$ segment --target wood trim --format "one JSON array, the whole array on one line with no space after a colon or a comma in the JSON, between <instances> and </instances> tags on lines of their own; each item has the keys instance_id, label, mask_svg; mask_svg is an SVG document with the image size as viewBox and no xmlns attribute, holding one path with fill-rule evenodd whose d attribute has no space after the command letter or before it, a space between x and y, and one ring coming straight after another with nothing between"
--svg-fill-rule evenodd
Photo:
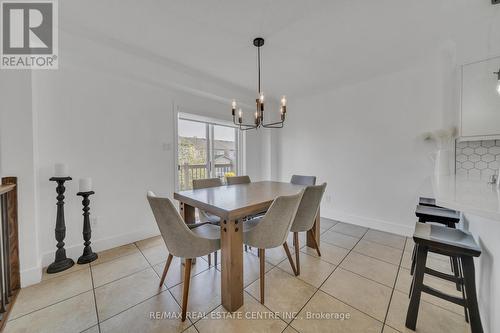
<instances>
[{"instance_id":1,"label":"wood trim","mask_svg":"<svg viewBox=\"0 0 500 333\"><path fill-rule=\"evenodd\" d=\"M1 318L0 319L0 332L3 332L3 330L5 327L5 325L8 321L9 316L15 302L19 293L20 289L16 289L18 290L13 291L9 301L10 301L10 303L6 310L7 311L3 313Z\"/></svg>"},{"instance_id":2,"label":"wood trim","mask_svg":"<svg viewBox=\"0 0 500 333\"><path fill-rule=\"evenodd\" d=\"M12 291L19 289L21 285L20 280L19 244L18 235L18 205L17 182L17 177L4 177L2 180L2 187L9 187L11 188L9 192L5 192L7 196L7 200L8 212L7 212L9 228L9 242L10 246L9 250L10 260L10 287Z\"/></svg>"},{"instance_id":3,"label":"wood trim","mask_svg":"<svg viewBox=\"0 0 500 333\"><path fill-rule=\"evenodd\" d=\"M4 184L0 185L0 195L1 195L10 191L16 187L16 185L11 185Z\"/></svg>"}]
</instances>

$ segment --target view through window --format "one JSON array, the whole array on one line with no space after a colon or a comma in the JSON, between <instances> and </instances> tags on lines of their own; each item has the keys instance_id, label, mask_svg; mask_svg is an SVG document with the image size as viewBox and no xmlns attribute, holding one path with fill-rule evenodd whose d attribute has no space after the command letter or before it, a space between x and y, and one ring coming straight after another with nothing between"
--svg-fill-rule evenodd
<instances>
[{"instance_id":1,"label":"view through window","mask_svg":"<svg viewBox=\"0 0 500 333\"><path fill-rule=\"evenodd\" d=\"M238 165L238 156L239 142L237 128L213 122L206 122L179 117L178 122L178 182L180 190L184 190L191 189L193 179L200 179L217 177L223 179L228 176L237 175Z\"/></svg>"}]
</instances>

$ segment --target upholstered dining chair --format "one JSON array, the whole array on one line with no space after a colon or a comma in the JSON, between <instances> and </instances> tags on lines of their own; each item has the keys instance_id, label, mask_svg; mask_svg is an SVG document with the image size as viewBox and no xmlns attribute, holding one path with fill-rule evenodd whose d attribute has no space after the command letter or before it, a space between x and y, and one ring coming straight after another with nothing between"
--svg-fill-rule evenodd
<instances>
[{"instance_id":1,"label":"upholstered dining chair","mask_svg":"<svg viewBox=\"0 0 500 333\"><path fill-rule=\"evenodd\" d=\"M194 190L199 189L209 188L221 186L223 185L221 178L208 178L206 179L193 179L192 184ZM202 222L208 222L215 225L220 225L220 217L217 216L200 209L198 209L200 220Z\"/></svg>"},{"instance_id":2,"label":"upholstered dining chair","mask_svg":"<svg viewBox=\"0 0 500 333\"><path fill-rule=\"evenodd\" d=\"M296 175L292 175L290 182L290 183L298 185L304 185L309 186L316 185L316 176L312 176Z\"/></svg>"},{"instance_id":3,"label":"upholstered dining chair","mask_svg":"<svg viewBox=\"0 0 500 333\"><path fill-rule=\"evenodd\" d=\"M300 253L300 247L298 233L310 231L312 232L312 239L318 255L321 256L320 250L316 240L316 236L314 232L313 226L320 207L321 200L326 188L327 184L326 182L321 185L311 186L307 186L304 191L300 204L291 227L291 231L293 234L293 241L295 252L295 268L294 272L296 276L300 274L300 261L299 257ZM292 264L292 269L294 268Z\"/></svg>"},{"instance_id":4,"label":"upholstered dining chair","mask_svg":"<svg viewBox=\"0 0 500 333\"><path fill-rule=\"evenodd\" d=\"M199 189L217 187L223 185L221 178L208 178L206 179L193 179L192 184L194 190ZM200 222L206 222L210 223L214 225L220 226L220 217L212 214L201 209L198 209L198 211ZM217 252L214 252L214 261L216 267L217 265ZM208 263L211 267L211 253L208 256Z\"/></svg>"},{"instance_id":5,"label":"upholstered dining chair","mask_svg":"<svg viewBox=\"0 0 500 333\"><path fill-rule=\"evenodd\" d=\"M293 261L286 241L288 235L293 221L297 212L304 190L294 195L277 197L273 202L265 215L246 222L244 225L244 232L243 236L245 244L257 248L260 259L260 302L264 304L265 249L276 248L274 247L283 246L293 270L295 272Z\"/></svg>"},{"instance_id":6,"label":"upholstered dining chair","mask_svg":"<svg viewBox=\"0 0 500 333\"><path fill-rule=\"evenodd\" d=\"M246 176L240 176L228 177L226 178L227 182L227 185L247 184L252 182L249 176L245 175Z\"/></svg>"},{"instance_id":7,"label":"upholstered dining chair","mask_svg":"<svg viewBox=\"0 0 500 333\"><path fill-rule=\"evenodd\" d=\"M169 253L163 272L160 283L160 288L163 284L165 279L170 265L174 256L186 259L185 260L184 285L183 289L182 308L182 321L185 321L186 317L190 280L192 261L193 258L204 256L216 251L220 249L220 228L209 223L199 223L196 228L190 229L175 208L172 202L167 198L156 197L152 192L148 192L147 198Z\"/></svg>"}]
</instances>

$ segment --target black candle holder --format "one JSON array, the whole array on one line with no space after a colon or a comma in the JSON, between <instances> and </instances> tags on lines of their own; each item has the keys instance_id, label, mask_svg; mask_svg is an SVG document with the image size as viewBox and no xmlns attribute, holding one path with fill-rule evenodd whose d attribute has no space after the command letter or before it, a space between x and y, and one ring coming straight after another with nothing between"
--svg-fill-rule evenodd
<instances>
[{"instance_id":1,"label":"black candle holder","mask_svg":"<svg viewBox=\"0 0 500 333\"><path fill-rule=\"evenodd\" d=\"M90 210L89 205L90 203L89 196L96 193L93 191L89 191L87 192L78 192L77 195L82 196L83 200L82 199L84 221L83 224L83 228L84 248L82 256L79 257L77 263L80 264L84 264L89 263L97 259L98 255L92 251L90 244L91 234L91 228L89 216L90 215L89 210Z\"/></svg>"},{"instance_id":2,"label":"black candle holder","mask_svg":"<svg viewBox=\"0 0 500 333\"><path fill-rule=\"evenodd\" d=\"M57 213L56 218L55 237L57 241L57 249L55 255L55 261L47 267L47 273L51 274L63 271L73 266L75 262L70 258L66 258L66 252L64 248L64 240L66 232L65 220L64 215L64 196L65 188L64 183L73 179L70 177L53 177L48 180L57 182L56 193L57 191Z\"/></svg>"}]
</instances>

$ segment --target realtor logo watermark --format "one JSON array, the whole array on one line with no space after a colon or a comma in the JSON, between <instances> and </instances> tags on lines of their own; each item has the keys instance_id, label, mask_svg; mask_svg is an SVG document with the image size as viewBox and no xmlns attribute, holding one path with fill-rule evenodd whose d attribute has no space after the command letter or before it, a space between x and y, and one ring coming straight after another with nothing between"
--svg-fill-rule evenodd
<instances>
[{"instance_id":1,"label":"realtor logo watermark","mask_svg":"<svg viewBox=\"0 0 500 333\"><path fill-rule=\"evenodd\" d=\"M53 0L39 1L1 1L1 7L0 16L1 40L0 69L58 69L58 26L57 1Z\"/></svg>"}]
</instances>

